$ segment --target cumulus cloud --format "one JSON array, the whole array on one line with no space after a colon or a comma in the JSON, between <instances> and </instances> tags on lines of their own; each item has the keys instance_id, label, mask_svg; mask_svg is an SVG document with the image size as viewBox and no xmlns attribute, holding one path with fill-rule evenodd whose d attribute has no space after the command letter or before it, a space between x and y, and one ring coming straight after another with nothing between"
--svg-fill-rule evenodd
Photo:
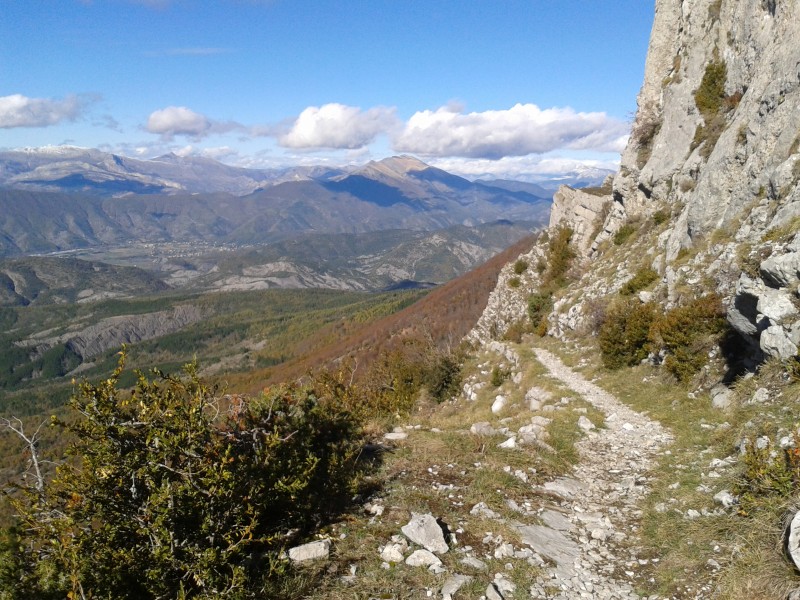
<instances>
[{"instance_id":1,"label":"cumulus cloud","mask_svg":"<svg viewBox=\"0 0 800 600\"><path fill-rule=\"evenodd\" d=\"M97 98L85 95L69 95L62 99L30 98L20 94L14 94L0 97L0 128L35 127L45 127L55 125L65 121L74 121L82 115L87 105Z\"/></svg>"},{"instance_id":2,"label":"cumulus cloud","mask_svg":"<svg viewBox=\"0 0 800 600\"><path fill-rule=\"evenodd\" d=\"M390 131L398 125L395 108L376 107L362 112L361 108L334 103L330 103L319 107L308 107L300 114L291 126L288 132L278 137L278 142L282 147L302 149L359 149L371 143L379 135Z\"/></svg>"},{"instance_id":3,"label":"cumulus cloud","mask_svg":"<svg viewBox=\"0 0 800 600\"><path fill-rule=\"evenodd\" d=\"M146 128L148 132L158 134L170 138L176 135L186 135L194 137L203 137L209 133L212 125L211 120L203 115L185 107L168 106L169 107L152 112L148 118Z\"/></svg>"},{"instance_id":4,"label":"cumulus cloud","mask_svg":"<svg viewBox=\"0 0 800 600\"><path fill-rule=\"evenodd\" d=\"M210 119L204 115L182 106L170 106L163 109L153 111L148 118L145 128L150 133L158 134L165 140L171 140L178 135L186 136L198 140L214 133L223 133L238 129L243 129L243 125L233 122L221 122Z\"/></svg>"},{"instance_id":5,"label":"cumulus cloud","mask_svg":"<svg viewBox=\"0 0 800 600\"><path fill-rule=\"evenodd\" d=\"M451 156L496 159L506 156L520 156L543 153L559 149L588 150L616 152L623 150L629 131L629 125L602 112L577 112L569 107L542 109L533 104L517 104L510 109L465 113L457 107L451 106L417 112L409 119L400 135L394 141L394 150L430 156Z\"/></svg>"}]
</instances>

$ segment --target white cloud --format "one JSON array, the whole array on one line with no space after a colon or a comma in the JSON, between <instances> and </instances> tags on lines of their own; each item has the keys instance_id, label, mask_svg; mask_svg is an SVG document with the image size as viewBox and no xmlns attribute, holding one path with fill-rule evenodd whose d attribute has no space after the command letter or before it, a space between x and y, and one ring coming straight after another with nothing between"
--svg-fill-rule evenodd
<instances>
[{"instance_id":1,"label":"white cloud","mask_svg":"<svg viewBox=\"0 0 800 600\"><path fill-rule=\"evenodd\" d=\"M223 122L215 121L186 107L169 106L163 109L153 111L148 118L145 128L148 132L158 134L168 142L178 135L186 136L198 140L215 133L222 133L245 128L236 122Z\"/></svg>"},{"instance_id":2,"label":"white cloud","mask_svg":"<svg viewBox=\"0 0 800 600\"><path fill-rule=\"evenodd\" d=\"M278 141L281 146L290 148L319 149L323 148L334 149L358 149L371 143L379 134L390 132L398 123L394 108L376 107L363 112L360 108L330 102L320 107L307 107L296 119L288 132L278 137Z\"/></svg>"},{"instance_id":3,"label":"white cloud","mask_svg":"<svg viewBox=\"0 0 800 600\"><path fill-rule=\"evenodd\" d=\"M409 152L427 156L453 156L496 159L506 156L520 156L543 153L559 149L573 149L618 152L623 149L629 130L629 125L602 112L582 113L569 108L541 109L533 104L517 104L510 109L466 113L452 106L417 112L408 120L403 131L394 141L394 150L402 152Z\"/></svg>"},{"instance_id":4,"label":"white cloud","mask_svg":"<svg viewBox=\"0 0 800 600\"><path fill-rule=\"evenodd\" d=\"M203 115L185 107L170 106L151 113L147 120L146 130L151 133L159 134L168 139L178 135L185 135L199 138L208 134L212 126L212 121Z\"/></svg>"},{"instance_id":5,"label":"white cloud","mask_svg":"<svg viewBox=\"0 0 800 600\"><path fill-rule=\"evenodd\" d=\"M489 159L441 158L428 161L431 165L465 177L469 179L484 178L516 179L533 181L544 178L567 174L594 168L599 169L606 169L616 171L619 167L619 160L584 159L553 156L544 157L537 155L506 157L497 160Z\"/></svg>"},{"instance_id":6,"label":"white cloud","mask_svg":"<svg viewBox=\"0 0 800 600\"><path fill-rule=\"evenodd\" d=\"M63 99L31 98L18 94L0 97L0 128L35 127L45 127L55 125L65 121L73 121L81 116L87 104L96 99L85 95L69 95Z\"/></svg>"}]
</instances>

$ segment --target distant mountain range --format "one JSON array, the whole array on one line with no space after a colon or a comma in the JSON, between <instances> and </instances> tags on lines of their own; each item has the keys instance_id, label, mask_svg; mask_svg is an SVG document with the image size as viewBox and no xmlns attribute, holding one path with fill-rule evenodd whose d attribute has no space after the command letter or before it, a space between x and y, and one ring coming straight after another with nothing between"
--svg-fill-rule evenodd
<instances>
[{"instance_id":1,"label":"distant mountain range","mask_svg":"<svg viewBox=\"0 0 800 600\"><path fill-rule=\"evenodd\" d=\"M588 166L582 166L566 172L520 174L517 179L511 181L505 180L499 180L487 175L478 177L474 181L494 185L509 183L514 186L523 185L532 185L541 193L552 195L562 184L575 188L600 187L609 175L613 175L616 171L603 168Z\"/></svg>"},{"instance_id":2,"label":"distant mountain range","mask_svg":"<svg viewBox=\"0 0 800 600\"><path fill-rule=\"evenodd\" d=\"M349 172L314 169L300 169L271 173L230 167L209 159L183 158L172 155L151 161L139 161L91 150L63 148L52 151L0 152L0 256L54 252L96 246L151 243L196 242L240 245L270 243L306 234L359 233L394 229L430 231L457 225L471 226L497 221L546 223L551 199L538 188L512 182L472 182L407 156L388 158Z\"/></svg>"},{"instance_id":3,"label":"distant mountain range","mask_svg":"<svg viewBox=\"0 0 800 600\"><path fill-rule=\"evenodd\" d=\"M56 146L0 152L0 187L26 190L92 194L107 196L119 196L131 194L170 194L222 192L238 196L247 195L281 183L308 180L320 182L334 181L364 170L367 177L385 175L392 179L399 173L385 162L371 163L361 169L312 166L271 169L252 169L229 166L210 158L169 154L148 160L130 158L97 150L66 146ZM612 171L594 167L581 167L566 173L520 175L515 181L496 179L488 175L477 178L476 184L502 188L512 191L524 191L540 197L549 197L561 184L576 187L599 186ZM387 158L390 162L416 162L426 168L432 168L408 157ZM386 171L395 170L393 175Z\"/></svg>"}]
</instances>

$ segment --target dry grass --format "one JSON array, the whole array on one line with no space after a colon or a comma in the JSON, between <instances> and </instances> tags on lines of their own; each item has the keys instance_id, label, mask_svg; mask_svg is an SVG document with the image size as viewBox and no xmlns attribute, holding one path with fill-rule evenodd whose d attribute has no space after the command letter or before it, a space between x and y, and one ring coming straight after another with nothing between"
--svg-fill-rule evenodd
<instances>
[{"instance_id":1,"label":"dry grass","mask_svg":"<svg viewBox=\"0 0 800 600\"><path fill-rule=\"evenodd\" d=\"M715 586L718 598L729 600L784 600L788 591L800 588L800 576L789 564L783 552L782 543L786 521L800 503L800 491L791 498L763 497L746 517L731 510L690 520L685 516L688 509L714 511L720 508L711 497L721 489L732 490L741 476L742 464L716 470L722 477L709 477L711 459L739 455L734 445L745 435L776 434L796 427L800 420L800 384L787 385L784 366L774 361L766 364L756 376L739 380L734 387L735 397L734 407L725 412L712 408L708 394L698 393L692 398L688 389L675 385L654 367L642 366L609 373L601 368L592 345L563 344L551 339L545 344L573 368L583 365L583 375L590 378L638 411L646 413L672 430L675 441L649 475L652 492L643 506L642 532L644 552L660 559L652 574L652 586L640 592L681 598L692 597L702 583ZM772 400L765 405L747 403L759 386L769 389ZM712 559L721 566L717 571L708 560Z\"/></svg>"},{"instance_id":2,"label":"dry grass","mask_svg":"<svg viewBox=\"0 0 800 600\"><path fill-rule=\"evenodd\" d=\"M507 379L498 389L488 384L493 366L501 361L497 355L483 355L470 359L465 370L487 382L474 403L462 399L440 405L421 403L405 422L421 428L409 430L409 437L385 455L381 474L383 489L373 501L385 507L382 516L358 515L331 528L327 533L334 541L335 550L329 563L302 570L307 591L303 597L312 599L377 598L422 598L438 593L444 579L424 569L400 565L383 566L378 551L408 521L412 512L430 512L442 520L455 535L456 542L446 554L440 556L448 573L462 573L476 577L458 593L463 598L482 596L493 573L501 572L519 586L515 598L527 598L530 582L539 572L524 560L494 559L494 551L501 542L524 547L510 521L520 519L520 514L509 506L510 501L529 511L535 511L545 499L536 492L536 485L570 471L578 457L573 444L581 437L576 420L584 413L598 426L602 426L604 416L546 374L546 370L532 356L529 339L513 348L520 354L524 368L519 384ZM537 414L528 410L524 392L534 385L553 394L552 403L564 407L545 415L553 420L547 429L554 453L527 446L509 450L496 447L508 436L479 437L468 432L473 423L487 421L496 429L505 427L514 432ZM488 565L488 573L479 573L460 563L466 548ZM470 509L481 501L501 516L500 520L470 514ZM497 393L508 397L508 407L498 416L489 410ZM340 578L349 575L353 564L357 575L350 583ZM526 483L515 473L525 473Z\"/></svg>"}]
</instances>

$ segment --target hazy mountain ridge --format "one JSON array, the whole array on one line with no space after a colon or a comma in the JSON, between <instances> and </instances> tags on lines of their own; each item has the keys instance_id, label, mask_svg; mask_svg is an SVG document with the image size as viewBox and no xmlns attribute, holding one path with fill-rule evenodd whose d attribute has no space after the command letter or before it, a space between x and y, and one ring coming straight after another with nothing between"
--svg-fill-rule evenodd
<instances>
[{"instance_id":1,"label":"hazy mountain ridge","mask_svg":"<svg viewBox=\"0 0 800 600\"><path fill-rule=\"evenodd\" d=\"M209 194L177 193L112 197L89 193L73 194L0 188L0 255L43 253L102 245L201 241L205 243L260 244L284 240L303 233L359 233L390 229L434 230L457 225L474 225L504 219L512 221L545 222L550 199L522 190L510 190L471 182L407 157L397 157L371 164L352 173L317 172L318 179L301 176L263 187L246 195L218 192ZM229 168L208 159L185 159L174 156L146 163L150 165L204 165L195 175L214 181L213 170L206 169L205 163L224 170ZM88 156L124 168L128 160L91 151ZM37 166L37 153L25 165ZM75 176L88 177L91 170L86 168ZM6 172L15 171L5 161Z\"/></svg>"}]
</instances>

